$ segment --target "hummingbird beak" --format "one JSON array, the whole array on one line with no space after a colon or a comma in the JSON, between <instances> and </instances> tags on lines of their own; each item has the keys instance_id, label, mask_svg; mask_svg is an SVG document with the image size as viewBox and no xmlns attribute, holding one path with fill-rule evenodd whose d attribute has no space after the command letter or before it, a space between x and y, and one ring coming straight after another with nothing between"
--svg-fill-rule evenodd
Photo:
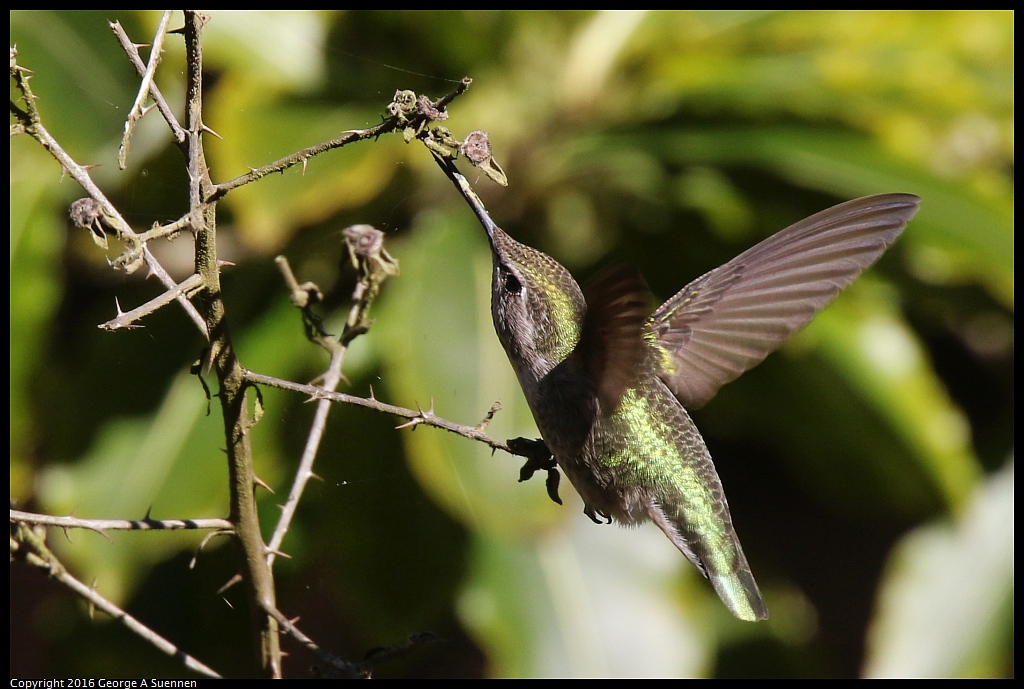
<instances>
[{"instance_id":1,"label":"hummingbird beak","mask_svg":"<svg viewBox=\"0 0 1024 689\"><path fill-rule=\"evenodd\" d=\"M432 152L435 160L448 177L452 181L468 203L487 233L490 240L494 240L496 230L501 230L492 219L480 199L464 176L457 169L452 160Z\"/></svg>"}]
</instances>

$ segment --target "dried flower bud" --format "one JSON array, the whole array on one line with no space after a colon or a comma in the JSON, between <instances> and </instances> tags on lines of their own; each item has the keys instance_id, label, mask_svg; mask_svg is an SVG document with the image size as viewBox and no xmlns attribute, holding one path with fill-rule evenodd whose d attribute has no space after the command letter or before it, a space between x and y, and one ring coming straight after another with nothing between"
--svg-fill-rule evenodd
<instances>
[{"instance_id":1,"label":"dried flower bud","mask_svg":"<svg viewBox=\"0 0 1024 689\"><path fill-rule=\"evenodd\" d=\"M492 148L487 133L477 130L469 134L463 143L459 144L459 151L475 166L479 168L493 181L503 186L508 186L507 177L501 168L492 157Z\"/></svg>"}]
</instances>

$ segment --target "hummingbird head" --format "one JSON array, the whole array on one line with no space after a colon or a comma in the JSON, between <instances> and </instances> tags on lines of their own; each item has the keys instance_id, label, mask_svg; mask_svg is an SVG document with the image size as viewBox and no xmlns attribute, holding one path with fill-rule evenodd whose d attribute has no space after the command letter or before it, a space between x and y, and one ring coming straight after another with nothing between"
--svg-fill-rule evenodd
<instances>
[{"instance_id":1,"label":"hummingbird head","mask_svg":"<svg viewBox=\"0 0 1024 689\"><path fill-rule=\"evenodd\" d=\"M493 256L492 295L492 317L498 337L506 351L528 396L542 378L571 354L579 339L586 306L581 289L566 269L547 255L517 242L493 224L488 230Z\"/></svg>"}]
</instances>

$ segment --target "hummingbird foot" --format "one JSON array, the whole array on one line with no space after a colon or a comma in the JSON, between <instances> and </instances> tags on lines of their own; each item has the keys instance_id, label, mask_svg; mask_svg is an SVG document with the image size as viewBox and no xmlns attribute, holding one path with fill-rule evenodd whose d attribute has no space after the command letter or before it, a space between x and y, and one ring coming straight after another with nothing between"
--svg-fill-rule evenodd
<instances>
[{"instance_id":1,"label":"hummingbird foot","mask_svg":"<svg viewBox=\"0 0 1024 689\"><path fill-rule=\"evenodd\" d=\"M538 471L547 471L546 485L547 492L551 500L560 505L562 504L558 491L560 476L555 459L544 441L540 439L533 440L519 437L507 441L508 446L515 453L528 459L521 469L519 481L523 482L530 479Z\"/></svg>"},{"instance_id":2,"label":"hummingbird foot","mask_svg":"<svg viewBox=\"0 0 1024 689\"><path fill-rule=\"evenodd\" d=\"M583 513L596 524L611 524L613 520L611 516L600 510L596 510L590 506L586 505Z\"/></svg>"}]
</instances>

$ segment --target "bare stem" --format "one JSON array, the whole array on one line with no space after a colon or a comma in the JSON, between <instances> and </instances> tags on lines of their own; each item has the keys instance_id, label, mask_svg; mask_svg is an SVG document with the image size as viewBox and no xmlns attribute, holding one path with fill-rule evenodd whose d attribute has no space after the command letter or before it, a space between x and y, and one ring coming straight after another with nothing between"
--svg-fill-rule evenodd
<instances>
[{"instance_id":1,"label":"bare stem","mask_svg":"<svg viewBox=\"0 0 1024 689\"><path fill-rule=\"evenodd\" d=\"M67 154L42 123L35 105L35 97L28 83L27 72L13 61L15 54L12 50L11 76L23 97L24 110L11 101L11 111L26 131L31 136L58 161L64 170L102 207L106 220L118 235L129 240L137 240L138 236L90 176L86 167L79 164ZM145 245L142 245L142 256L150 271L169 289L175 289L176 283ZM202 316L184 295L178 294L176 299L203 334L207 335L206 325Z\"/></svg>"},{"instance_id":2,"label":"bare stem","mask_svg":"<svg viewBox=\"0 0 1024 689\"><path fill-rule=\"evenodd\" d=\"M135 530L139 531L158 530L203 530L214 529L222 531L233 531L233 525L229 520L215 518L174 520L158 520L147 517L141 520L91 519L83 519L71 516L61 517L27 512L11 509L10 514L10 523L18 522L66 528L82 528L102 533L112 530Z\"/></svg>"},{"instance_id":3,"label":"bare stem","mask_svg":"<svg viewBox=\"0 0 1024 689\"><path fill-rule=\"evenodd\" d=\"M145 104L149 97L156 70L162 58L163 45L171 15L171 10L166 10L162 15L152 44L149 61L143 73L136 99L126 119L124 133L119 151L118 161L120 169L125 170L130 141L135 125L146 113Z\"/></svg>"},{"instance_id":4,"label":"bare stem","mask_svg":"<svg viewBox=\"0 0 1024 689\"><path fill-rule=\"evenodd\" d=\"M149 92L160 112L169 125L175 140L184 152L185 148L186 132L181 126L156 84L151 82ZM147 70L147 64L143 62L136 46L127 35L120 23L115 21L110 24L111 28L139 75L143 76Z\"/></svg>"},{"instance_id":5,"label":"bare stem","mask_svg":"<svg viewBox=\"0 0 1024 689\"><path fill-rule=\"evenodd\" d=\"M314 418L287 501L282 507L282 513L268 545L267 560L268 566L272 566L296 512L303 493L308 481L316 476L313 471L313 467L332 406L329 400L323 399L318 404ZM343 377L341 371L346 349L340 346L333 352L328 370L323 376L324 389L334 391Z\"/></svg>"},{"instance_id":6,"label":"bare stem","mask_svg":"<svg viewBox=\"0 0 1024 689\"><path fill-rule=\"evenodd\" d=\"M333 392L343 378L342 369L348 344L369 329L368 311L384 280L398 272L398 264L383 247L384 233L368 225L356 225L345 229L346 246L360 276L353 290L352 303L344 330L339 338L328 336L319 326L319 319L311 310L314 299L319 300L320 289L311 283L299 285L286 258L280 255L276 261L292 293L292 301L302 311L309 338L331 354L329 369L322 375L323 389ZM288 530L308 481L315 476L312 470L332 406L329 400L321 399L318 406L289 496L269 545L268 564L272 565Z\"/></svg>"},{"instance_id":7,"label":"bare stem","mask_svg":"<svg viewBox=\"0 0 1024 689\"><path fill-rule=\"evenodd\" d=\"M106 249L106 235L114 234L129 247L115 263L130 273L144 262L166 287L165 292L141 306L119 315L99 327L114 329L132 327L136 321L176 299L210 341L208 360L218 379L229 467L230 519L160 520L95 520L32 514L11 509L11 553L39 567L164 651L182 659L187 667L213 678L217 673L184 653L70 575L29 525L90 529L102 534L109 530L211 529L235 535L244 557L240 579L245 581L257 655L263 676L281 678L280 628L301 640L343 674L368 676L370 665L428 640L425 635L352 664L324 653L277 610L272 566L308 482L333 402L355 404L407 419L399 428L426 425L441 428L516 455L508 445L483 433L494 408L475 428L436 417L433 410L412 410L336 392L348 344L369 328L368 309L383 280L397 271L397 264L377 242L371 252L356 258L360 273L346 327L338 339L326 335L311 316L311 338L331 353L331 361L320 386L298 384L248 372L241 366L231 340L221 288L216 236L216 202L231 190L309 160L326 151L402 129L408 140L423 133L432 121L446 118L445 107L467 89L472 80L464 79L454 91L435 101L402 90L388 109L390 117L375 127L343 132L339 137L310 147L219 185L212 183L204 152L203 134L210 131L202 122L202 28L208 18L198 12L185 10L183 32L187 58L186 126L181 126L154 82L171 13L163 13L146 64L120 24L114 22L112 29L141 78L136 100L126 119L119 157L120 168L124 169L135 125L148 110L146 103L151 98L161 112L186 160L189 183L189 212L175 222L137 234L91 178L88 167L74 161L42 125L29 84L28 72L16 64L17 50L11 49L11 77L24 100L24 107L11 100L11 136L27 132L47 150L96 203L96 225L89 226L97 242ZM254 473L250 433L254 421L245 397L248 386L258 384L303 392L319 402L291 492L269 546L263 545L255 499L256 486L262 484ZM147 242L186 230L195 234L195 274L176 284L151 253ZM295 299L306 287L296 282L285 260L281 266ZM189 300L196 296L199 309Z\"/></svg>"},{"instance_id":8,"label":"bare stem","mask_svg":"<svg viewBox=\"0 0 1024 689\"><path fill-rule=\"evenodd\" d=\"M366 398L330 391L318 386L298 383L256 373L246 370L243 375L248 382L298 392L317 400L327 399L333 402L356 405L410 420L399 427L407 428L423 425L442 429L485 444L495 450L501 450L513 455L528 457L530 455L512 450L507 443L496 439L486 434L480 427L461 424L436 416L432 407L427 410L418 409L414 410L384 403L374 398Z\"/></svg>"},{"instance_id":9,"label":"bare stem","mask_svg":"<svg viewBox=\"0 0 1024 689\"><path fill-rule=\"evenodd\" d=\"M44 537L36 533L26 524L22 523L13 528L10 541L11 557L17 557L32 566L44 570L53 578L77 594L95 608L111 616L137 635L167 655L177 658L189 669L199 674L212 678L221 678L217 672L197 659L188 654L101 595L93 588L84 584L69 573L64 566L46 545Z\"/></svg>"},{"instance_id":10,"label":"bare stem","mask_svg":"<svg viewBox=\"0 0 1024 689\"><path fill-rule=\"evenodd\" d=\"M392 132L404 126L417 126L420 120L416 118L404 122L398 116L394 116L371 128L345 131L338 137L304 149L228 181L219 184L209 201L218 200L232 190L273 173L282 171L298 164L305 165L311 157L355 142L378 137L386 133ZM432 104L435 110L442 110L453 100L467 90L472 80L467 77L460 82L458 87Z\"/></svg>"},{"instance_id":11,"label":"bare stem","mask_svg":"<svg viewBox=\"0 0 1024 689\"><path fill-rule=\"evenodd\" d=\"M211 337L210 358L218 380L228 459L231 520L235 527L235 534L243 554L243 572L260 671L265 677L281 678L281 654L277 622L264 611L277 605L272 573L266 562L266 550L261 534L255 497L257 482L253 466L250 430L253 422L246 402L244 373L235 352L227 323L227 314L220 283L220 266L217 257L215 205L208 201L215 188L210 180L202 143L202 28L208 18L198 12L186 10L184 31L187 60L186 128L188 136L189 207L198 215L196 231L196 273L202 276L206 324Z\"/></svg>"},{"instance_id":12,"label":"bare stem","mask_svg":"<svg viewBox=\"0 0 1024 689\"><path fill-rule=\"evenodd\" d=\"M298 628L294 621L287 619L278 609L274 608L265 611L276 620L281 630L303 645L329 667L328 675L332 678L357 679L365 677L358 665L345 660L326 651Z\"/></svg>"},{"instance_id":13,"label":"bare stem","mask_svg":"<svg viewBox=\"0 0 1024 689\"><path fill-rule=\"evenodd\" d=\"M154 312L166 304L184 295L189 295L202 286L203 282L202 277L197 274L193 274L180 283L146 303L127 312L120 312L116 318L101 324L97 327L108 330L115 330L132 327L132 324L149 314Z\"/></svg>"}]
</instances>

